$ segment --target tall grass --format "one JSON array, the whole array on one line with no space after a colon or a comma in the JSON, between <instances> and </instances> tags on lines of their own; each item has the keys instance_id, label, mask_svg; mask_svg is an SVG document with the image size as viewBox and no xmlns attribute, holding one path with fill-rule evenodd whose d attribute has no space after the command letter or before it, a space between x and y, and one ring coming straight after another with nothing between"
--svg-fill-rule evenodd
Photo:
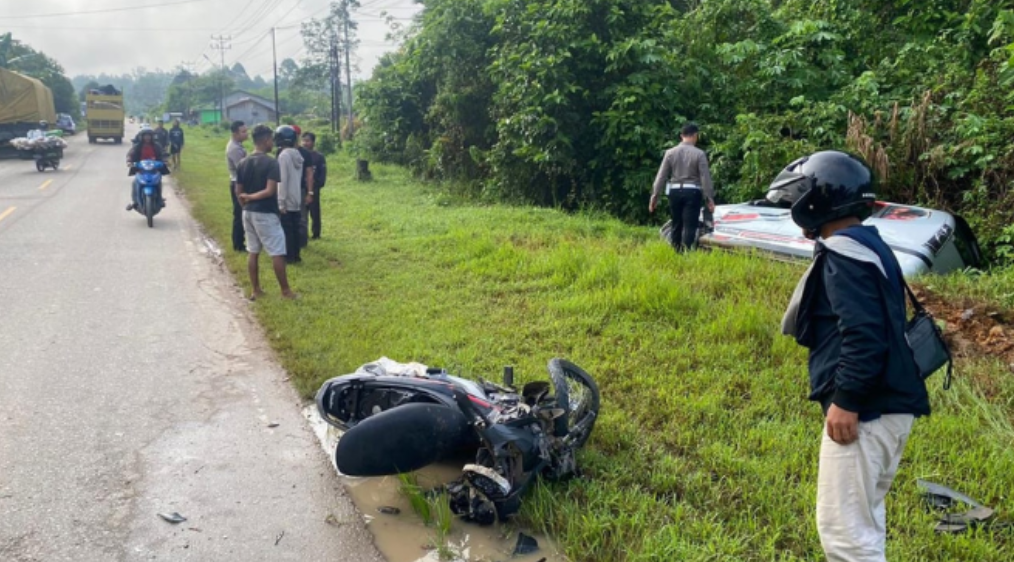
<instances>
[{"instance_id":1,"label":"tall grass","mask_svg":"<svg viewBox=\"0 0 1014 562\"><path fill-rule=\"evenodd\" d=\"M544 209L463 204L421 185L398 168L374 164L374 183L354 182L352 162L341 155L330 160L331 182L323 191L324 240L314 242L289 277L303 298L294 304L275 297L258 300L254 308L299 391L308 396L324 381L383 355L445 367L464 375L496 377L503 365L514 365L520 382L546 378L545 363L553 356L567 357L595 375L603 393L602 417L580 459L583 478L539 486L525 499L522 522L551 533L575 561L724 560L821 560L813 517L817 458L822 422L818 406L807 402L806 352L778 333L779 319L801 269L747 255L718 253L675 256L652 229L628 226L610 219ZM891 561L1013 560L1011 535L935 536L933 515L924 510L915 485L916 478L929 478L955 487L1009 515L1014 487L1014 443L1010 409L1014 388L1007 366L986 358L963 363L953 392L941 392L939 378L931 381L934 415L917 423L888 504L890 533L888 556ZM225 139L198 132L189 145L180 179L199 219L227 247L230 211L223 157ZM228 265L246 287L242 256L229 255Z\"/></svg>"}]
</instances>

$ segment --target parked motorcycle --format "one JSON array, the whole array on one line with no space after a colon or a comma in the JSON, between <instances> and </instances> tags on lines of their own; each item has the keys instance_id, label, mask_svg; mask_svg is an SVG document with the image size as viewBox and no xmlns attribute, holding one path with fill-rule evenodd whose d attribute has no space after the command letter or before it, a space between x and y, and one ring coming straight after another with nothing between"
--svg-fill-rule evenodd
<instances>
[{"instance_id":1,"label":"parked motorcycle","mask_svg":"<svg viewBox=\"0 0 1014 562\"><path fill-rule=\"evenodd\" d=\"M466 450L475 452L475 462L464 466L462 477L446 486L452 511L464 519L486 525L509 518L518 511L523 493L540 476L558 480L576 474L576 452L587 442L599 413L600 393L592 377L572 362L557 358L548 362L550 380L526 383L519 393L514 386L512 369L505 369L503 384L459 378L439 369L428 369L423 373L387 373L382 369L361 371L325 381L315 398L319 412L327 423L345 431L338 443L335 462L341 473L352 476L381 476L413 471Z\"/></svg>"},{"instance_id":2,"label":"parked motorcycle","mask_svg":"<svg viewBox=\"0 0 1014 562\"><path fill-rule=\"evenodd\" d=\"M130 208L137 211L146 217L148 226L153 228L153 219L164 206L164 200L162 196L162 175L168 175L169 171L165 163L159 160L144 160L140 162L127 164L130 168L130 175L134 176L133 185L134 202Z\"/></svg>"}]
</instances>

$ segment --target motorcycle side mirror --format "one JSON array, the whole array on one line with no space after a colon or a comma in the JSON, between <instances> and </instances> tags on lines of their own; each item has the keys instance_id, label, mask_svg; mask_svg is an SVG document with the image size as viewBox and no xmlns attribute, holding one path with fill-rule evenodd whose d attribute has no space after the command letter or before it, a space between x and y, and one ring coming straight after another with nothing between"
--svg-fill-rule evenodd
<instances>
[{"instance_id":1,"label":"motorcycle side mirror","mask_svg":"<svg viewBox=\"0 0 1014 562\"><path fill-rule=\"evenodd\" d=\"M504 366L503 378L504 384L509 387L513 388L514 384L514 375L513 366Z\"/></svg>"}]
</instances>

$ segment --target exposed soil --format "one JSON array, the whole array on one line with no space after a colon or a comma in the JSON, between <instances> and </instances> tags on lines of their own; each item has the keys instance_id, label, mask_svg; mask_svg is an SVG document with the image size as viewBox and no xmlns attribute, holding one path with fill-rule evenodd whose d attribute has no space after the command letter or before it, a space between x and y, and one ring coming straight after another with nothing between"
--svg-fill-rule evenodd
<instances>
[{"instance_id":1,"label":"exposed soil","mask_svg":"<svg viewBox=\"0 0 1014 562\"><path fill-rule=\"evenodd\" d=\"M1014 312L966 299L946 301L939 296L919 288L913 288L916 295L936 318L945 322L944 333L956 357L965 358L981 356L985 355L998 358L1014 372Z\"/></svg>"}]
</instances>

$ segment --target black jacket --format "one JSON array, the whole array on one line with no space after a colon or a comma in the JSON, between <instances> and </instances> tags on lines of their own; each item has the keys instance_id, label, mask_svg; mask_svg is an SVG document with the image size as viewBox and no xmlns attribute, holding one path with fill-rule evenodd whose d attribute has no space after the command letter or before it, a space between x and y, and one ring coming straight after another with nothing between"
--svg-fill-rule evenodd
<instances>
[{"instance_id":1,"label":"black jacket","mask_svg":"<svg viewBox=\"0 0 1014 562\"><path fill-rule=\"evenodd\" d=\"M314 188L319 191L326 183L327 172L326 159L322 154L316 151L312 151L313 161L315 169L314 174Z\"/></svg>"},{"instance_id":2,"label":"black jacket","mask_svg":"<svg viewBox=\"0 0 1014 562\"><path fill-rule=\"evenodd\" d=\"M169 131L163 127L164 128L156 128L153 130L155 142L160 145L164 150L168 145Z\"/></svg>"},{"instance_id":3,"label":"black jacket","mask_svg":"<svg viewBox=\"0 0 1014 562\"><path fill-rule=\"evenodd\" d=\"M875 419L883 414L910 414L921 416L930 414L928 394L905 337L907 315L900 268L894 255L873 227L856 226L817 244L813 267L803 282L803 289L795 316L794 334L798 343L809 349L810 399L822 403L825 413L832 403L848 411L858 412L862 421Z\"/></svg>"},{"instance_id":4,"label":"black jacket","mask_svg":"<svg viewBox=\"0 0 1014 562\"><path fill-rule=\"evenodd\" d=\"M185 134L183 129L179 127L174 127L169 130L168 134L169 142L178 147L183 147L185 143Z\"/></svg>"}]
</instances>

